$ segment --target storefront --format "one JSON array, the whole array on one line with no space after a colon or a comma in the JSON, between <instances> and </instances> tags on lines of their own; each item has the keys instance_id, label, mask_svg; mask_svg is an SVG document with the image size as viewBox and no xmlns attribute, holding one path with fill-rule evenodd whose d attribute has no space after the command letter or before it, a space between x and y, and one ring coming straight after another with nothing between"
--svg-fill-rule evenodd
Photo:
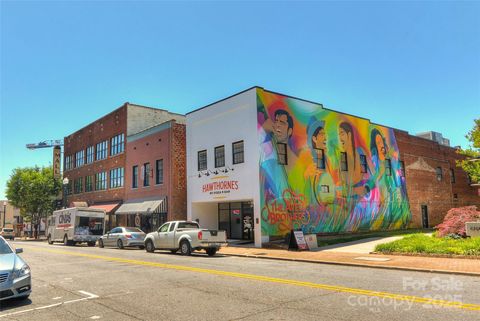
<instances>
[{"instance_id":1,"label":"storefront","mask_svg":"<svg viewBox=\"0 0 480 321\"><path fill-rule=\"evenodd\" d=\"M165 222L167 221L167 197L163 197L159 198L140 199L128 201L122 204L115 213L116 217L117 225L120 226L137 227L141 229L146 233L152 232Z\"/></svg>"},{"instance_id":2,"label":"storefront","mask_svg":"<svg viewBox=\"0 0 480 321\"><path fill-rule=\"evenodd\" d=\"M253 210L253 202L240 202L218 203L218 230L226 230L228 239L236 239L253 241L254 237Z\"/></svg>"}]
</instances>

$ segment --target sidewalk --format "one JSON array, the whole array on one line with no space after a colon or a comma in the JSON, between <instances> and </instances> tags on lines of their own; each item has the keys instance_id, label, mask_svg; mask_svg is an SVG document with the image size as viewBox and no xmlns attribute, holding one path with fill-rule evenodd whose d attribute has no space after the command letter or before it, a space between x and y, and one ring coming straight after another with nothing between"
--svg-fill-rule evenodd
<instances>
[{"instance_id":1,"label":"sidewalk","mask_svg":"<svg viewBox=\"0 0 480 321\"><path fill-rule=\"evenodd\" d=\"M325 251L321 250L313 251L291 251L276 249L272 249L232 246L222 247L218 254L234 256L293 261L354 266L417 271L443 273L458 274L480 276L480 259L446 258L411 256L382 255L340 252Z\"/></svg>"}]
</instances>

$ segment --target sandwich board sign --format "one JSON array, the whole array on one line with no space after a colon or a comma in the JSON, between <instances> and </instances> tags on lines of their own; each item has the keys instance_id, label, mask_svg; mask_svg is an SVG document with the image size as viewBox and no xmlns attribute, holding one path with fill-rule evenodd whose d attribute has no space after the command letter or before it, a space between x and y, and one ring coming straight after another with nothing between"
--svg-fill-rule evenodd
<instances>
[{"instance_id":1,"label":"sandwich board sign","mask_svg":"<svg viewBox=\"0 0 480 321\"><path fill-rule=\"evenodd\" d=\"M306 250L308 250L308 245L307 245L303 231L299 230L300 231L295 231L291 230L290 236L289 249Z\"/></svg>"}]
</instances>

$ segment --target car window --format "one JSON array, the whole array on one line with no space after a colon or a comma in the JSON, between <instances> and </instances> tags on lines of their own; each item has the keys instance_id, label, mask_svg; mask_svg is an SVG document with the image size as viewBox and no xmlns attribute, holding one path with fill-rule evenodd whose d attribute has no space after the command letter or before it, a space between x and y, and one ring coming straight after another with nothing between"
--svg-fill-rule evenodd
<instances>
[{"instance_id":1,"label":"car window","mask_svg":"<svg viewBox=\"0 0 480 321\"><path fill-rule=\"evenodd\" d=\"M13 252L9 246L4 239L0 237L0 255L3 254L8 254L13 253Z\"/></svg>"},{"instance_id":2,"label":"car window","mask_svg":"<svg viewBox=\"0 0 480 321\"><path fill-rule=\"evenodd\" d=\"M132 227L127 227L123 229L126 231L125 232L133 233L135 232L140 233L144 233L143 231L138 228Z\"/></svg>"},{"instance_id":3,"label":"car window","mask_svg":"<svg viewBox=\"0 0 480 321\"><path fill-rule=\"evenodd\" d=\"M180 222L178 226L178 229L182 229L180 228L186 229L184 228L191 229L198 229L199 227L200 226L196 223L192 222Z\"/></svg>"},{"instance_id":4,"label":"car window","mask_svg":"<svg viewBox=\"0 0 480 321\"><path fill-rule=\"evenodd\" d=\"M13 232L13 229L4 228L3 231L6 232Z\"/></svg>"},{"instance_id":5,"label":"car window","mask_svg":"<svg viewBox=\"0 0 480 321\"><path fill-rule=\"evenodd\" d=\"M117 228L119 227L112 229L110 232L111 234L116 233L121 233L121 228Z\"/></svg>"},{"instance_id":6,"label":"car window","mask_svg":"<svg viewBox=\"0 0 480 321\"><path fill-rule=\"evenodd\" d=\"M169 228L170 223L166 223L160 227L159 232L167 232L168 230L168 226Z\"/></svg>"},{"instance_id":7,"label":"car window","mask_svg":"<svg viewBox=\"0 0 480 321\"><path fill-rule=\"evenodd\" d=\"M175 223L171 223L169 231L170 231L170 232L174 230L175 226Z\"/></svg>"}]
</instances>

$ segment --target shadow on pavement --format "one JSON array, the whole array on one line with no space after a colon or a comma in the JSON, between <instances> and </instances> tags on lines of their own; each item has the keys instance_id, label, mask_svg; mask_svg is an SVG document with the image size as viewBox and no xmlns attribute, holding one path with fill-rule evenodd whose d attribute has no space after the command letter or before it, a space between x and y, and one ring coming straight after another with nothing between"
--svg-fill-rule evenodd
<instances>
[{"instance_id":1,"label":"shadow on pavement","mask_svg":"<svg viewBox=\"0 0 480 321\"><path fill-rule=\"evenodd\" d=\"M23 299L16 298L12 299L8 299L3 301L0 301L0 313L8 311L8 310L16 308L30 305L33 302L29 299Z\"/></svg>"}]
</instances>

